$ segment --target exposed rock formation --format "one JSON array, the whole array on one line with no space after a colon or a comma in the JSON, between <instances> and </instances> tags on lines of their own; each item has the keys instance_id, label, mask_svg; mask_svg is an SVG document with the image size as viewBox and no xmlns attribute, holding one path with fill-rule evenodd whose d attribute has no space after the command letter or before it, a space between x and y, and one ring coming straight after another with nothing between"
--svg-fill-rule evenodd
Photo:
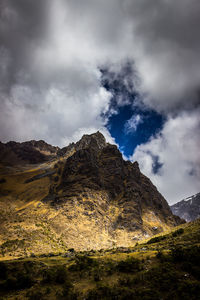
<instances>
[{"instance_id":1,"label":"exposed rock formation","mask_svg":"<svg viewBox=\"0 0 200 300\"><path fill-rule=\"evenodd\" d=\"M128 233L138 232L141 235L150 235L156 231L158 232L163 230L163 226L171 226L176 225L180 220L173 216L166 201L147 177L141 173L137 162L124 161L121 154L116 146L106 143L104 136L98 132L96 134L88 135L84 135L80 141L73 145L74 152L66 160L63 172L58 185L55 185L51 188L49 196L44 199L56 207L67 207L68 203L76 205L81 205L89 219L101 219L101 224L105 223L109 232L116 236L117 230L120 235L124 229ZM112 213L110 210L111 205L115 208Z\"/></svg>"},{"instance_id":2,"label":"exposed rock formation","mask_svg":"<svg viewBox=\"0 0 200 300\"><path fill-rule=\"evenodd\" d=\"M24 143L13 143L1 144L2 150L9 149L14 156L12 167L0 166L0 203L1 215L0 240L3 255L10 253L15 256L27 253L63 252L68 248L74 248L78 250L108 248L116 246L132 246L136 241L170 228L180 223L180 219L173 215L166 201L147 177L141 173L137 162L124 161L121 154L116 146L108 144L102 134L98 132L91 135L84 135L81 140L61 149L49 145L42 141L37 142L33 141ZM38 165L29 165L33 162ZM14 167L14 162L19 165ZM42 164L38 164L39 160Z\"/></svg>"}]
</instances>

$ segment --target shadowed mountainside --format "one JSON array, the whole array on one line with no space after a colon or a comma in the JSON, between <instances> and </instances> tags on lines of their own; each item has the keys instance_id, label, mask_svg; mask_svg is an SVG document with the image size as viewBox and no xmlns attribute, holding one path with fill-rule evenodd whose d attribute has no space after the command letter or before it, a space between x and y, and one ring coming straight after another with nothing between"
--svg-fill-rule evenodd
<instances>
[{"instance_id":1,"label":"shadowed mountainside","mask_svg":"<svg viewBox=\"0 0 200 300\"><path fill-rule=\"evenodd\" d=\"M196 194L183 200L171 206L171 209L174 215L176 215L183 219L184 219L188 222L192 221L200 217L200 193Z\"/></svg>"},{"instance_id":2,"label":"shadowed mountainside","mask_svg":"<svg viewBox=\"0 0 200 300\"><path fill-rule=\"evenodd\" d=\"M59 149L59 147L56 147L52 146L41 140L40 141L36 141L32 140L27 142L20 143L12 141L4 144L0 142L0 162L6 165L22 165L28 163L32 164L41 163L49 160L55 157L56 156Z\"/></svg>"}]
</instances>

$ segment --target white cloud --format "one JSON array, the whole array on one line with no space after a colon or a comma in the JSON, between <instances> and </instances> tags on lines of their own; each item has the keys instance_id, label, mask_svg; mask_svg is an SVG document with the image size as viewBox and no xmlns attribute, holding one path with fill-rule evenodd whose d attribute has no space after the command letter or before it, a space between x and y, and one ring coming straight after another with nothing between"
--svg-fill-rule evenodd
<instances>
[{"instance_id":1,"label":"white cloud","mask_svg":"<svg viewBox=\"0 0 200 300\"><path fill-rule=\"evenodd\" d=\"M155 109L167 113L175 109L193 108L198 102L200 76L199 65L200 42L198 36L200 4L197 0L158 1L152 0L111 0L107 1L87 0L83 1L61 0L28 1L1 0L0 27L0 39L3 46L0 51L0 73L1 129L0 140L16 139L21 140L31 138L42 138L50 142L61 145L63 137L71 136L80 128L102 127L105 121L101 116L102 112L108 110L110 96L101 86L99 66L110 66L113 71L121 70L121 66L126 60L134 61L136 71L140 78L137 88L142 94L145 105L151 106ZM120 105L127 104L128 99L120 97L118 103Z\"/></svg>"},{"instance_id":2,"label":"white cloud","mask_svg":"<svg viewBox=\"0 0 200 300\"><path fill-rule=\"evenodd\" d=\"M169 200L178 197L178 189L185 195L197 189L198 175L195 158L200 149L196 147L198 137L196 129L191 133L192 128L196 128L197 116L193 111L199 107L200 75L200 62L199 58L200 48L199 30L200 24L200 0L170 0L166 1L144 0L67 0L46 0L40 1L28 0L1 0L0 9L0 85L0 141L14 140L43 139L55 145L64 146L82 134L100 129L108 134L105 128L106 120L102 113L112 114L117 112L117 108L109 111L111 94L102 88L99 67L109 67L113 73L123 69L122 65L128 61L134 62L135 78L128 77L128 82L124 78L124 83L129 89L131 78L140 93L138 99L142 99L144 107L149 106L167 116L177 113L175 118L170 117L162 132L161 136L138 148L135 155L139 157L145 171L153 179ZM151 170L152 158L146 151L158 155L163 166L160 170L161 174L154 175ZM120 96L117 105L122 107L131 100ZM134 121L128 125L134 130L138 124ZM189 133L187 146L182 135ZM171 187L171 194L167 194L166 189ZM185 154L180 149L184 144ZM172 183L177 181L177 190ZM164 177L168 183L164 188ZM176 176L171 171L173 166ZM178 169L182 177L178 177Z\"/></svg>"},{"instance_id":3,"label":"white cloud","mask_svg":"<svg viewBox=\"0 0 200 300\"><path fill-rule=\"evenodd\" d=\"M133 115L130 119L126 121L124 128L125 135L126 134L134 133L137 129L138 125L142 123L143 122L142 118L138 113L137 115Z\"/></svg>"},{"instance_id":4,"label":"white cloud","mask_svg":"<svg viewBox=\"0 0 200 300\"><path fill-rule=\"evenodd\" d=\"M148 143L138 146L131 160L137 160L140 165L141 171L150 178L157 187L159 191L163 194L170 204L174 203L186 197L199 192L200 188L200 138L199 140L200 125L199 110L195 113L184 113L176 117L170 117L166 123L162 131L157 136L152 138ZM159 171L155 174L153 170L154 157L158 157L161 164Z\"/></svg>"}]
</instances>

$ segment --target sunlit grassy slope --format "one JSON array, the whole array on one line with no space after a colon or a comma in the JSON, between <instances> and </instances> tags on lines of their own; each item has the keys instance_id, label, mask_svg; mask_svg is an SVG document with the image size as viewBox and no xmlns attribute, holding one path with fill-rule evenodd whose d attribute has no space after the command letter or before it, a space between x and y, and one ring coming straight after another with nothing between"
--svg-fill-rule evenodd
<instances>
[{"instance_id":1,"label":"sunlit grassy slope","mask_svg":"<svg viewBox=\"0 0 200 300\"><path fill-rule=\"evenodd\" d=\"M50 254L37 256L33 255L27 258L14 260L5 260L0 262L0 299L103 299L199 299L200 291L200 219L191 223L185 224L147 240L144 240L132 247L120 248L115 248L107 250L93 251L95 250L78 252L70 249L61 255Z\"/></svg>"}]
</instances>

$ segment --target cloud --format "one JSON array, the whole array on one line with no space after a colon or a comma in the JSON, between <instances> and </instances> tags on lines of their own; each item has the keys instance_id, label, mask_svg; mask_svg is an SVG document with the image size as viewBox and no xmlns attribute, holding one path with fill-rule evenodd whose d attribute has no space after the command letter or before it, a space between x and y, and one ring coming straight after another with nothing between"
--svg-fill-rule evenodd
<instances>
[{"instance_id":1,"label":"cloud","mask_svg":"<svg viewBox=\"0 0 200 300\"><path fill-rule=\"evenodd\" d=\"M73 135L78 128L102 127L106 121L102 116L102 112L109 112L109 103L111 96L101 85L101 75L99 69L105 66L115 72L123 70L122 65L127 61L134 62L134 72L123 81L129 90L132 75L133 86L140 92L143 103L167 114L178 109L190 109L196 107L199 101L200 63L199 59L200 41L198 37L200 3L196 0L159 1L149 0L134 0L84 1L45 0L41 2L30 0L2 0L0 6L0 58L1 62L0 73L1 84L0 91L2 128L0 138L4 140L14 139L43 138L50 142L61 145L63 139ZM119 97L117 105L127 105L128 98ZM140 79L135 82L136 72Z\"/></svg>"},{"instance_id":2,"label":"cloud","mask_svg":"<svg viewBox=\"0 0 200 300\"><path fill-rule=\"evenodd\" d=\"M98 130L104 126L106 120L101 116L108 108L111 94L101 86L101 74L97 66L96 59L91 59L90 45L85 40L84 33L73 31L73 15L69 18L67 8L63 1L44 1L41 5L33 1L26 1L20 0L16 5L16 1L2 1L1 6L1 19L0 38L4 46L0 48L0 59L2 63L0 69L1 86L0 91L0 100L1 116L0 120L1 132L0 140L13 140L44 139L49 142L63 147L72 135L73 136L77 130L85 128L85 134L92 127Z\"/></svg>"},{"instance_id":3,"label":"cloud","mask_svg":"<svg viewBox=\"0 0 200 300\"><path fill-rule=\"evenodd\" d=\"M118 112L117 108L127 104L140 105L140 109L149 107L165 115L168 120L160 137L153 138L151 142L140 146L134 156L142 155L142 150L148 148L149 154L144 151L144 158L140 158L149 174L156 178L159 186L164 193L162 178L160 172L167 174L173 178L172 173L165 171L170 169L174 151L170 136L176 138L172 124L176 121L176 126L187 132L192 131L185 127L183 120L191 119L190 128L192 121L196 123L198 117L194 111L199 111L200 93L200 62L199 58L200 48L199 30L200 24L200 0L108 0L76 0L45 0L41 1L27 0L1 0L0 9L0 141L14 140L43 139L52 144L63 146L77 138L80 134L100 129L108 133L105 128L109 116ZM197 136L189 135L190 144L186 148L186 154L176 155L173 163L184 177L193 191L197 189L198 172L188 156L195 158ZM114 81L121 79L124 89L118 93L115 107L111 105L113 93L102 86L102 69L108 69ZM152 159L158 174L152 174ZM169 196L175 200L176 188ZM137 94L137 98L128 96L132 93ZM175 141L175 151L180 151ZM127 61L131 67L127 70ZM166 141L167 147L162 146ZM164 158L169 157L169 162Z\"/></svg>"},{"instance_id":4,"label":"cloud","mask_svg":"<svg viewBox=\"0 0 200 300\"><path fill-rule=\"evenodd\" d=\"M198 30L200 23L199 15L200 13L200 4L198 0L157 1L149 0L133 1L129 0L125 2L125 8L132 20L132 24L133 42L135 46L133 51L137 68L142 80L140 88L145 97L144 102L159 111L167 113L175 110L186 109L192 109L200 104L200 74L199 70L200 64L199 58L200 46L200 42Z\"/></svg>"},{"instance_id":5,"label":"cloud","mask_svg":"<svg viewBox=\"0 0 200 300\"><path fill-rule=\"evenodd\" d=\"M138 161L142 172L149 177L158 188L161 193L166 197L170 204L174 203L186 197L199 192L200 188L200 154L199 150L200 144L199 134L200 130L200 126L199 111L191 113L183 113L176 117L170 117L166 123L162 131L156 136L151 138L148 143L137 146L136 150L131 159ZM155 172L155 157L157 157L159 164Z\"/></svg>"},{"instance_id":6,"label":"cloud","mask_svg":"<svg viewBox=\"0 0 200 300\"><path fill-rule=\"evenodd\" d=\"M133 115L129 120L127 120L124 126L124 130L125 134L129 134L134 133L137 129L138 125L142 123L143 122L142 118L138 113L137 115Z\"/></svg>"}]
</instances>

